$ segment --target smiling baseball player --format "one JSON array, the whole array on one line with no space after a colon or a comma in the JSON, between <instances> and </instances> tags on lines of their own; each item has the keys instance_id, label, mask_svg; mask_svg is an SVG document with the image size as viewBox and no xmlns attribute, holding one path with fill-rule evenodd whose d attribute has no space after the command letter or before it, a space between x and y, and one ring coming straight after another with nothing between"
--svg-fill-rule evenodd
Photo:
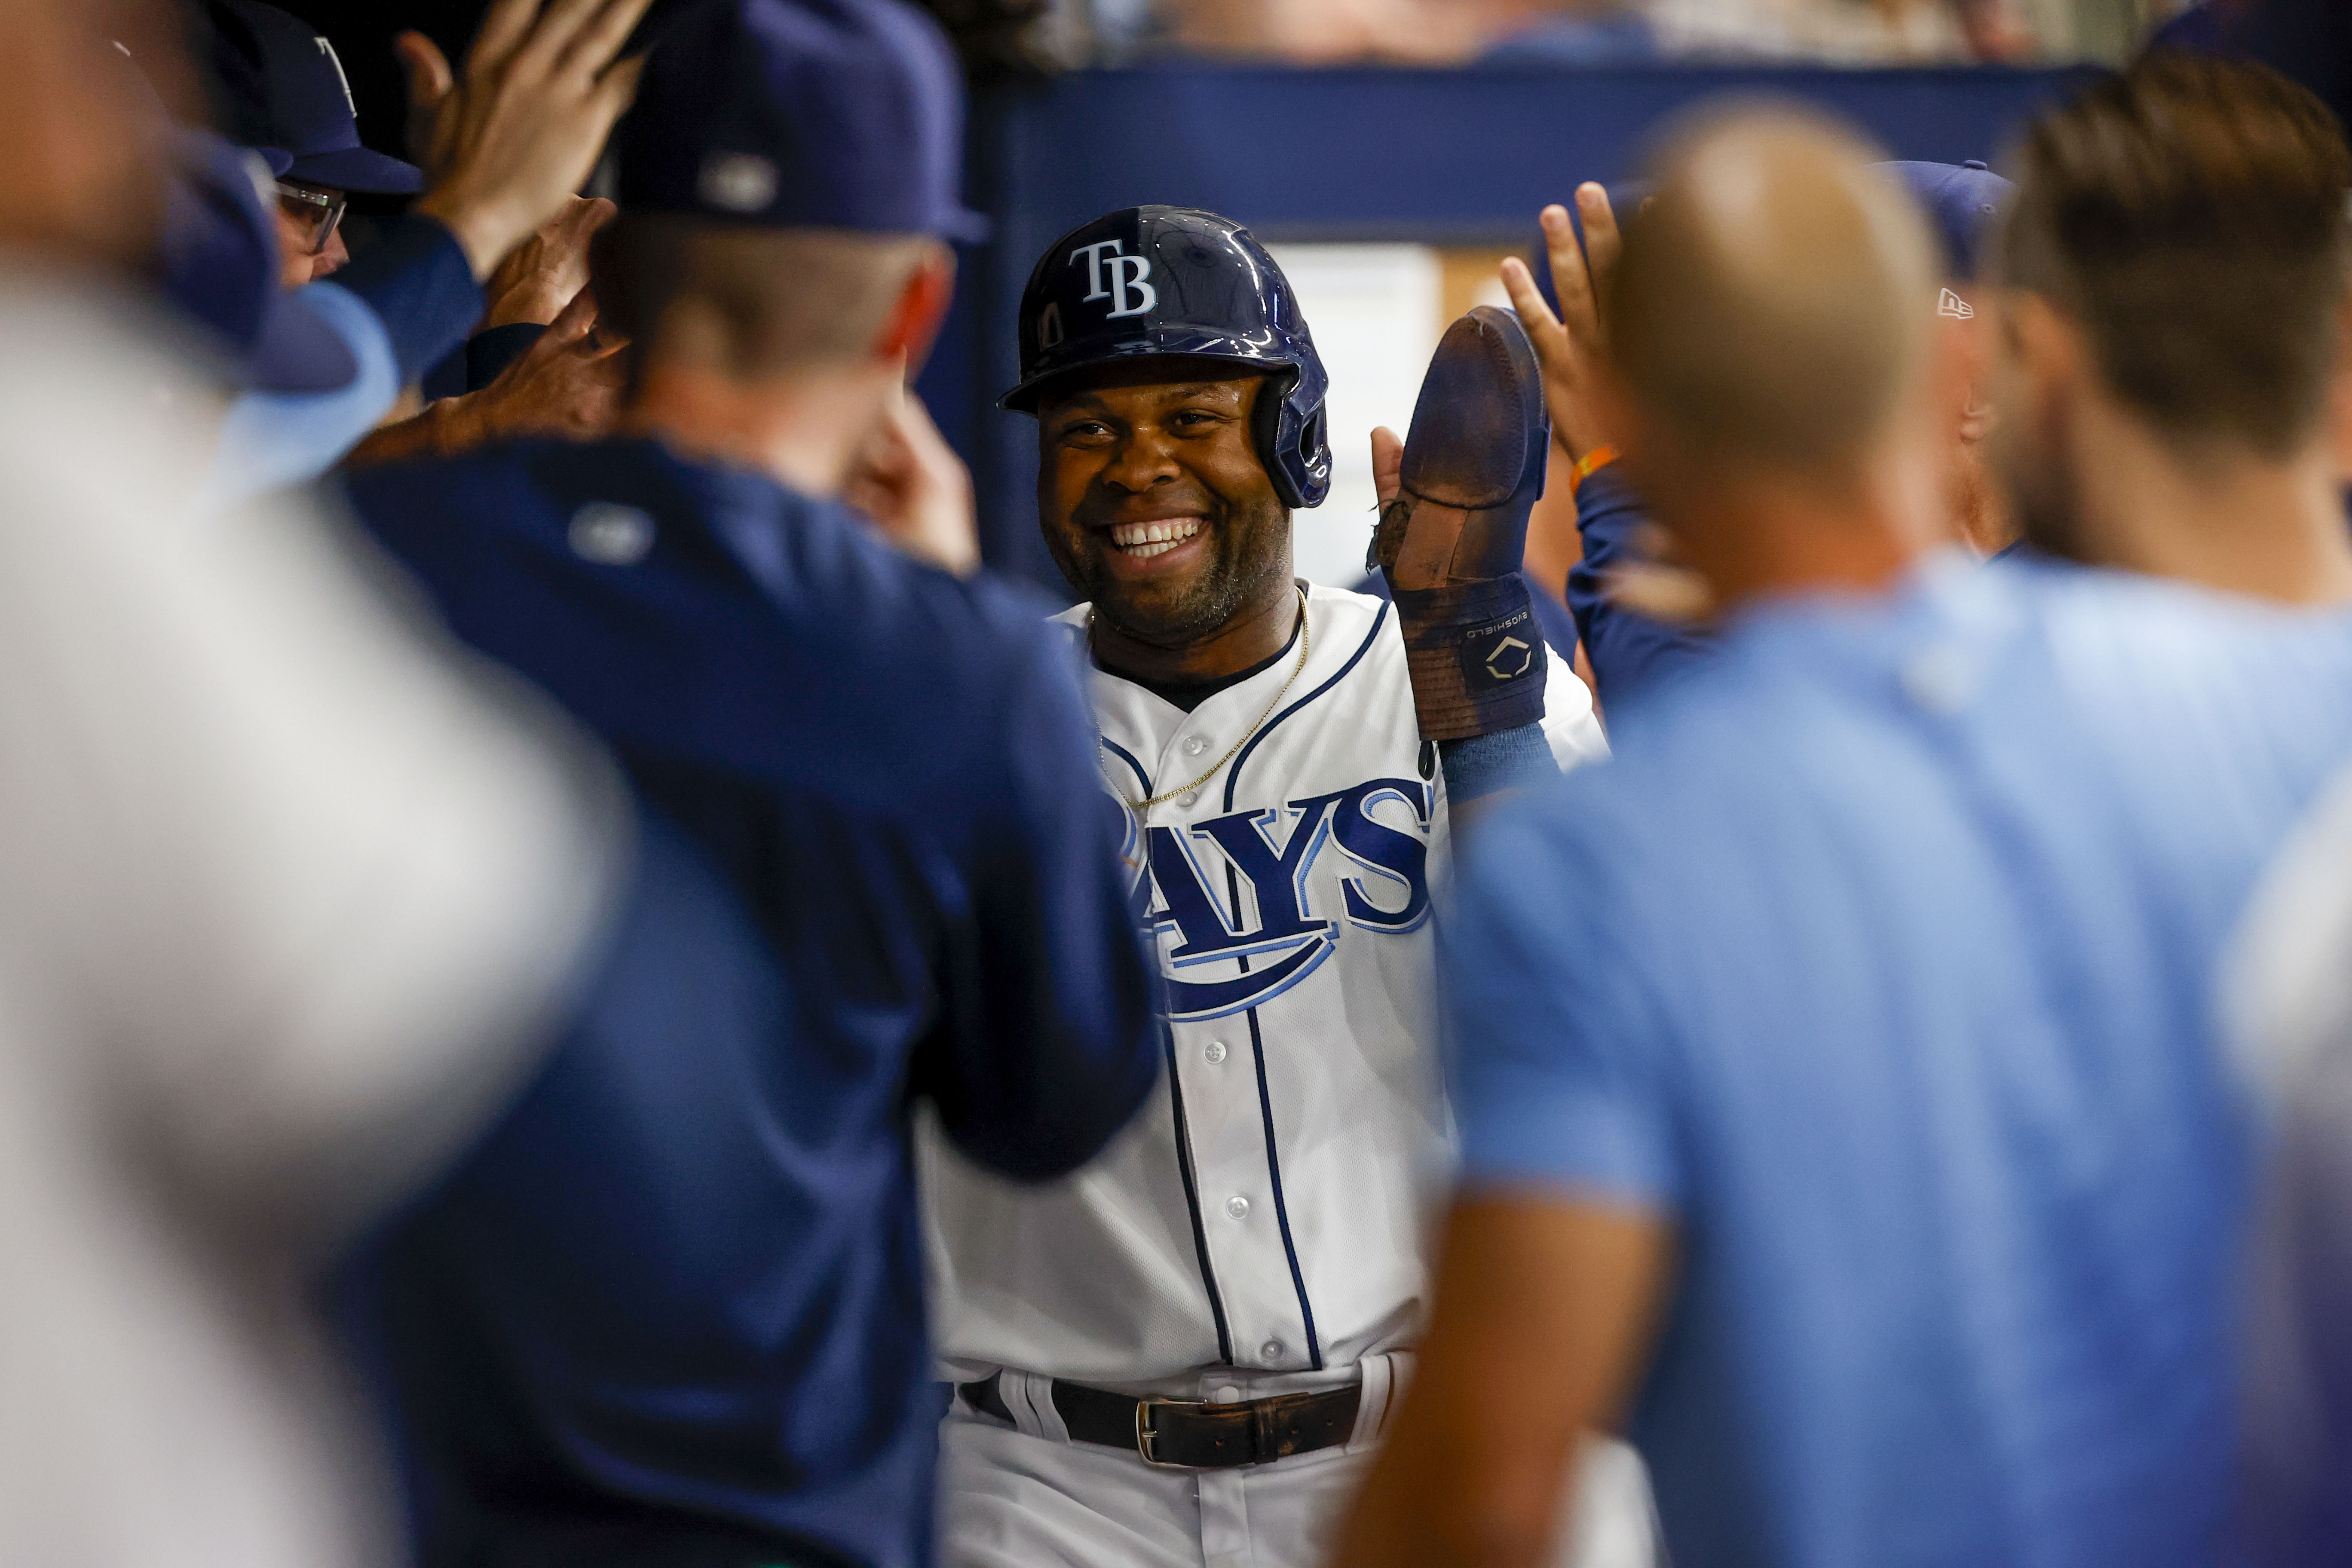
<instances>
[{"instance_id":1,"label":"smiling baseball player","mask_svg":"<svg viewBox=\"0 0 2352 1568\"><path fill-rule=\"evenodd\" d=\"M1517 569L1548 440L1532 353L1512 317L1486 310L1454 324L1432 370L1378 540L1398 604L1295 579L1291 509L1320 502L1329 484L1324 372L1284 274L1247 230L1206 212L1149 206L1116 212L1060 239L1039 263L1021 305L1022 380L1003 402L1039 419L1041 520L1049 548L1085 603L1061 617L1090 656L1104 785L1128 806L1127 863L1166 977L1168 1072L1154 1104L1090 1167L1045 1187L1015 1186L931 1143L928 1158L938 1340L958 1393L943 1431L942 1561L958 1568L1289 1567L1320 1561L1328 1517L1353 1488L1388 1414L1428 1305L1428 1225L1453 1163L1453 1131L1434 1047L1432 906L1454 815L1470 799L1605 752L1586 689L1569 674L1549 679Z\"/></svg>"}]
</instances>

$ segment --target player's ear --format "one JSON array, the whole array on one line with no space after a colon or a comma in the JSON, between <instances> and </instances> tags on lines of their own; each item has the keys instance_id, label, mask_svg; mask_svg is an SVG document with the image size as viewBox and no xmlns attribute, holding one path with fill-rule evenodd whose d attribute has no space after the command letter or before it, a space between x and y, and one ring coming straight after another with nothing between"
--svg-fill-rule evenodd
<instances>
[{"instance_id":1,"label":"player's ear","mask_svg":"<svg viewBox=\"0 0 2352 1568\"><path fill-rule=\"evenodd\" d=\"M2001 300L2000 351L2005 368L2026 390L2032 406L2043 406L2054 393L2076 389L2092 372L2090 343L2079 324L2049 299L2038 293L2012 289Z\"/></svg>"},{"instance_id":2,"label":"player's ear","mask_svg":"<svg viewBox=\"0 0 2352 1568\"><path fill-rule=\"evenodd\" d=\"M908 275L877 336L872 352L877 359L904 358L909 378L919 374L933 345L952 300L956 268L953 253L944 245L934 242L929 245Z\"/></svg>"}]
</instances>

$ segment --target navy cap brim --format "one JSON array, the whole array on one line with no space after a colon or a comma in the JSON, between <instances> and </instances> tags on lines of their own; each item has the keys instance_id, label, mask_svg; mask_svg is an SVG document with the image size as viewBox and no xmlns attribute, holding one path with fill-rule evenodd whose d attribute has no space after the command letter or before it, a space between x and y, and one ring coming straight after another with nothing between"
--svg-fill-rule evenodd
<instances>
[{"instance_id":1,"label":"navy cap brim","mask_svg":"<svg viewBox=\"0 0 2352 1568\"><path fill-rule=\"evenodd\" d=\"M1264 344L1217 327L1171 324L1141 333L1128 341L1105 345L1075 363L1061 363L1028 376L997 399L996 406L1002 410L1034 415L1043 397L1065 384L1115 365L1135 361L1165 358L1203 359L1230 363L1245 369L1268 374L1294 369L1289 363L1270 358Z\"/></svg>"},{"instance_id":2,"label":"navy cap brim","mask_svg":"<svg viewBox=\"0 0 2352 1568\"><path fill-rule=\"evenodd\" d=\"M423 172L414 165L362 147L355 147L296 156L289 172L292 179L334 190L371 195L413 195L424 189Z\"/></svg>"},{"instance_id":3,"label":"navy cap brim","mask_svg":"<svg viewBox=\"0 0 2352 1568\"><path fill-rule=\"evenodd\" d=\"M281 394L320 394L339 391L350 385L359 374L360 365L349 343L325 319L312 310L299 290L283 295L267 315L258 338L240 368L246 384L254 391Z\"/></svg>"},{"instance_id":4,"label":"navy cap brim","mask_svg":"<svg viewBox=\"0 0 2352 1568\"><path fill-rule=\"evenodd\" d=\"M249 149L264 161L273 177L283 177L289 174L295 161L291 153L275 147L259 147Z\"/></svg>"}]
</instances>

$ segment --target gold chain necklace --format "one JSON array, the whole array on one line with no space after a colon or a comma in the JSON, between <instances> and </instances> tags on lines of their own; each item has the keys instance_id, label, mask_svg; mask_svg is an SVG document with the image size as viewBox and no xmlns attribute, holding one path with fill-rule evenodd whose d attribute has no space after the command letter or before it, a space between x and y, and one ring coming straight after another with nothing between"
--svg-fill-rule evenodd
<instances>
[{"instance_id":1,"label":"gold chain necklace","mask_svg":"<svg viewBox=\"0 0 2352 1568\"><path fill-rule=\"evenodd\" d=\"M1113 793L1139 816L1151 808L1198 789L1231 761L1267 721L1298 678L1307 661L1310 647L1307 590L1299 588L1298 626L1299 655L1287 679L1250 727L1209 769L1192 782L1174 790L1139 801L1129 799L1114 780L1110 781ZM1109 781L1107 743L1098 733L1098 766L1104 766L1106 780ZM1089 646L1095 619L1090 609L1087 626Z\"/></svg>"}]
</instances>

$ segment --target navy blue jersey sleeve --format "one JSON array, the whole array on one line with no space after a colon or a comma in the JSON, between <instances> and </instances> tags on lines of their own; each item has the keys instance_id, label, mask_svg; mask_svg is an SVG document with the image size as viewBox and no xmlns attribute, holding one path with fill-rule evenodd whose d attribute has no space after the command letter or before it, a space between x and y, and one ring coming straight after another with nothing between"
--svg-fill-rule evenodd
<instances>
[{"instance_id":1,"label":"navy blue jersey sleeve","mask_svg":"<svg viewBox=\"0 0 2352 1568\"><path fill-rule=\"evenodd\" d=\"M1593 671L1600 698L1604 707L1701 656L1710 642L1705 635L1670 626L1614 604L1604 590L1610 570L1637 558L1635 536L1647 517L1637 494L1618 466L1600 468L1584 480L1577 495L1583 558L1568 574L1565 595Z\"/></svg>"},{"instance_id":2,"label":"navy blue jersey sleeve","mask_svg":"<svg viewBox=\"0 0 2352 1568\"><path fill-rule=\"evenodd\" d=\"M386 224L378 241L365 248L334 279L366 303L381 320L391 341L403 385L419 382L436 363L462 344L483 312L486 300L462 248L448 230L434 219L411 215Z\"/></svg>"},{"instance_id":3,"label":"navy blue jersey sleeve","mask_svg":"<svg viewBox=\"0 0 2352 1568\"><path fill-rule=\"evenodd\" d=\"M919 1059L918 1088L934 1099L948 1133L975 1160L1015 1179L1045 1180L1084 1164L1131 1118L1155 1083L1161 1059L1150 973L1121 876L1119 809L1097 784L1094 728L1066 648L1040 624L984 719L1001 773L971 843L971 920L959 924L949 963L950 1017Z\"/></svg>"}]
</instances>

